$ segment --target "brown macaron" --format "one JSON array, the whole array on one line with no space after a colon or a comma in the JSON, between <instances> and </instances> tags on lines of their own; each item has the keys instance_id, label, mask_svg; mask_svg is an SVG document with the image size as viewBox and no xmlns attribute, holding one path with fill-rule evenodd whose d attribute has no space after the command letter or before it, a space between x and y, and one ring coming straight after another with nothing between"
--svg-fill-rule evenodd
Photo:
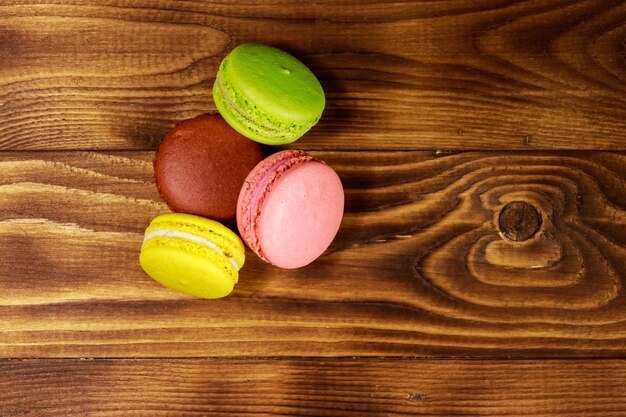
<instances>
[{"instance_id":1,"label":"brown macaron","mask_svg":"<svg viewBox=\"0 0 626 417\"><path fill-rule=\"evenodd\" d=\"M204 114L177 124L162 142L153 160L155 179L160 194L173 211L197 215L220 221L232 219L235 215L238 196L246 176L263 158L263 153L259 144L246 138L230 127L219 114Z\"/></svg>"}]
</instances>

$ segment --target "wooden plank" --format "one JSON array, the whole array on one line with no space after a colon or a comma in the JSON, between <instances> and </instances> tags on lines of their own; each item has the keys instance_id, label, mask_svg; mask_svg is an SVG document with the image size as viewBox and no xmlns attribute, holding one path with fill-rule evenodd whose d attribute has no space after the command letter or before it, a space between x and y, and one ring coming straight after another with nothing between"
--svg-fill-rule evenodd
<instances>
[{"instance_id":1,"label":"wooden plank","mask_svg":"<svg viewBox=\"0 0 626 417\"><path fill-rule=\"evenodd\" d=\"M51 0L44 3L33 0L3 0L0 10L0 149L153 149L176 121L215 109L210 90L221 58L236 44L251 41L273 44L295 53L318 74L328 94L328 105L322 122L296 146L307 149L593 149L626 150L626 67L624 63L624 40L626 36L626 3L622 0L539 0L518 2L498 0L467 0L415 2L345 1L326 0L304 3L294 0L274 2L143 0Z\"/></svg>"},{"instance_id":2,"label":"wooden plank","mask_svg":"<svg viewBox=\"0 0 626 417\"><path fill-rule=\"evenodd\" d=\"M543 153L315 152L338 171L346 188L346 214L337 238L326 255L304 269L289 271L267 266L250 251L233 296L215 301L193 299L160 287L142 272L137 262L143 230L153 216L168 211L154 190L150 152L93 153L75 152L7 152L0 155L0 357L60 357L305 356L557 356L613 356L626 354L626 294L623 289L626 273L626 155L618 153ZM519 210L511 202L529 206Z\"/></svg>"},{"instance_id":3,"label":"wooden plank","mask_svg":"<svg viewBox=\"0 0 626 417\"><path fill-rule=\"evenodd\" d=\"M104 416L215 416L378 416L550 416L611 417L626 416L626 394L623 385L626 375L626 362L622 360L530 361L406 360L216 360L195 359L191 360L40 360L0 362L0 407L3 416L43 416L47 417L77 415Z\"/></svg>"}]
</instances>

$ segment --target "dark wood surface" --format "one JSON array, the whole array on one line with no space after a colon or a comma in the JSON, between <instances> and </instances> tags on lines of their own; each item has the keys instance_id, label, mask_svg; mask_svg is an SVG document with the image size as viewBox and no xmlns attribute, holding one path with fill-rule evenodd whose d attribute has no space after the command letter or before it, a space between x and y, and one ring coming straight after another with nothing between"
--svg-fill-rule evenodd
<instances>
[{"instance_id":1,"label":"dark wood surface","mask_svg":"<svg viewBox=\"0 0 626 417\"><path fill-rule=\"evenodd\" d=\"M228 51L241 42L255 41L280 46L299 56L320 78L328 96L328 106L320 124L296 145L305 149L606 149L626 149L623 133L626 128L624 45L626 29L626 5L623 0L554 0L316 1L273 1L91 0L3 0L0 6L0 120L0 149L153 149L175 122L215 108L210 91L219 62Z\"/></svg>"},{"instance_id":2,"label":"dark wood surface","mask_svg":"<svg viewBox=\"0 0 626 417\"><path fill-rule=\"evenodd\" d=\"M258 2L162 0L3 0L0 5L0 416L127 416L276 415L311 416L484 415L613 417L626 415L626 142L626 3L622 0L489 0ZM144 229L152 217L168 211L153 185L151 158L161 139L176 121L215 109L210 91L220 59L237 44L249 41L270 43L293 52L315 71L327 92L327 108L319 125L292 147L309 150L338 170L346 190L346 214L336 241L322 258L306 268L287 272L264 264L250 251L233 295L223 300L210 301L191 298L160 287L140 270L138 256Z\"/></svg>"},{"instance_id":3,"label":"dark wood surface","mask_svg":"<svg viewBox=\"0 0 626 417\"><path fill-rule=\"evenodd\" d=\"M306 360L233 360L211 359L181 360L33 360L0 362L0 392L10 393L3 404L3 416L32 416L63 417L75 415L129 417L212 416L318 416L341 417L378 416L536 416L565 417L578 416L613 417L626 416L626 394L624 387L626 364L624 360L599 360L595 361L559 360L536 361L520 360L487 361L481 360Z\"/></svg>"},{"instance_id":4,"label":"dark wood surface","mask_svg":"<svg viewBox=\"0 0 626 417\"><path fill-rule=\"evenodd\" d=\"M271 356L414 356L418 355L507 356L610 356L626 354L626 294L623 289L626 271L626 155L615 153L543 153L469 152L451 155L428 152L332 152L314 152L338 171L346 188L346 212L338 237L326 255L304 269L288 271L268 266L249 251L234 294L224 300L199 300L170 291L147 277L137 263L144 228L151 218L168 210L159 198L152 179L151 152L88 153L84 152L7 152L0 154L0 246L8 249L0 253L0 314L8 331L0 334L0 357L88 357ZM503 209L520 200L540 214L542 224L528 240L514 242L502 234ZM508 216L511 228L516 226L514 216Z\"/></svg>"}]
</instances>

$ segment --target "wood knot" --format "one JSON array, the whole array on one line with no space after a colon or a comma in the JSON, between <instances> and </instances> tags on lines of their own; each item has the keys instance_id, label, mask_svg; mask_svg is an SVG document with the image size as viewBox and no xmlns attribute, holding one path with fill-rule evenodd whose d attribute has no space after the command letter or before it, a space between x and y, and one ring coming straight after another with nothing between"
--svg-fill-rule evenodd
<instances>
[{"instance_id":1,"label":"wood knot","mask_svg":"<svg viewBox=\"0 0 626 417\"><path fill-rule=\"evenodd\" d=\"M423 401L425 398L425 396L419 393L408 393L407 396L407 400L410 401Z\"/></svg>"},{"instance_id":2,"label":"wood knot","mask_svg":"<svg viewBox=\"0 0 626 417\"><path fill-rule=\"evenodd\" d=\"M508 204L501 210L498 221L500 230L503 236L510 240L518 242L530 239L539 229L542 223L541 217L537 209L527 202L521 201L515 201Z\"/></svg>"}]
</instances>

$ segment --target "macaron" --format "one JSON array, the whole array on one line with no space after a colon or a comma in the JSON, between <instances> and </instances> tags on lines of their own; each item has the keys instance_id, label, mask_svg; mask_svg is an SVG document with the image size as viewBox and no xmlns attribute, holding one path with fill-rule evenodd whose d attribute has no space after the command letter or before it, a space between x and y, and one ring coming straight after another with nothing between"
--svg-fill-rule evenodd
<instances>
[{"instance_id":1,"label":"macaron","mask_svg":"<svg viewBox=\"0 0 626 417\"><path fill-rule=\"evenodd\" d=\"M147 274L162 285L183 293L202 298L219 298L228 295L238 281L238 272L245 262L245 247L236 234L218 222L193 215L174 213L169 213L154 218L146 230L139 260L142 268Z\"/></svg>"},{"instance_id":2,"label":"macaron","mask_svg":"<svg viewBox=\"0 0 626 417\"><path fill-rule=\"evenodd\" d=\"M272 155L265 159L254 168L245 180L237 203L237 224L241 235L246 244L262 259L276 266L287 269L293 269L305 266L317 259L330 245L337 233L342 219L344 207L344 193L340 179L335 171L325 163L300 150L286 150Z\"/></svg>"},{"instance_id":3,"label":"macaron","mask_svg":"<svg viewBox=\"0 0 626 417\"><path fill-rule=\"evenodd\" d=\"M153 160L155 178L158 190L165 201L173 211L197 215L221 221L231 219L235 216L238 194L248 173L264 156L260 145L247 139L229 126L219 114L204 114L177 124L171 132L164 138Z\"/></svg>"},{"instance_id":4,"label":"macaron","mask_svg":"<svg viewBox=\"0 0 626 417\"><path fill-rule=\"evenodd\" d=\"M252 140L269 145L281 145L293 142L303 135L318 122L325 106L325 98L323 89L314 74L300 61L285 51L266 45L247 43L234 48L221 62L213 89L214 100L219 112L234 129Z\"/></svg>"}]
</instances>

